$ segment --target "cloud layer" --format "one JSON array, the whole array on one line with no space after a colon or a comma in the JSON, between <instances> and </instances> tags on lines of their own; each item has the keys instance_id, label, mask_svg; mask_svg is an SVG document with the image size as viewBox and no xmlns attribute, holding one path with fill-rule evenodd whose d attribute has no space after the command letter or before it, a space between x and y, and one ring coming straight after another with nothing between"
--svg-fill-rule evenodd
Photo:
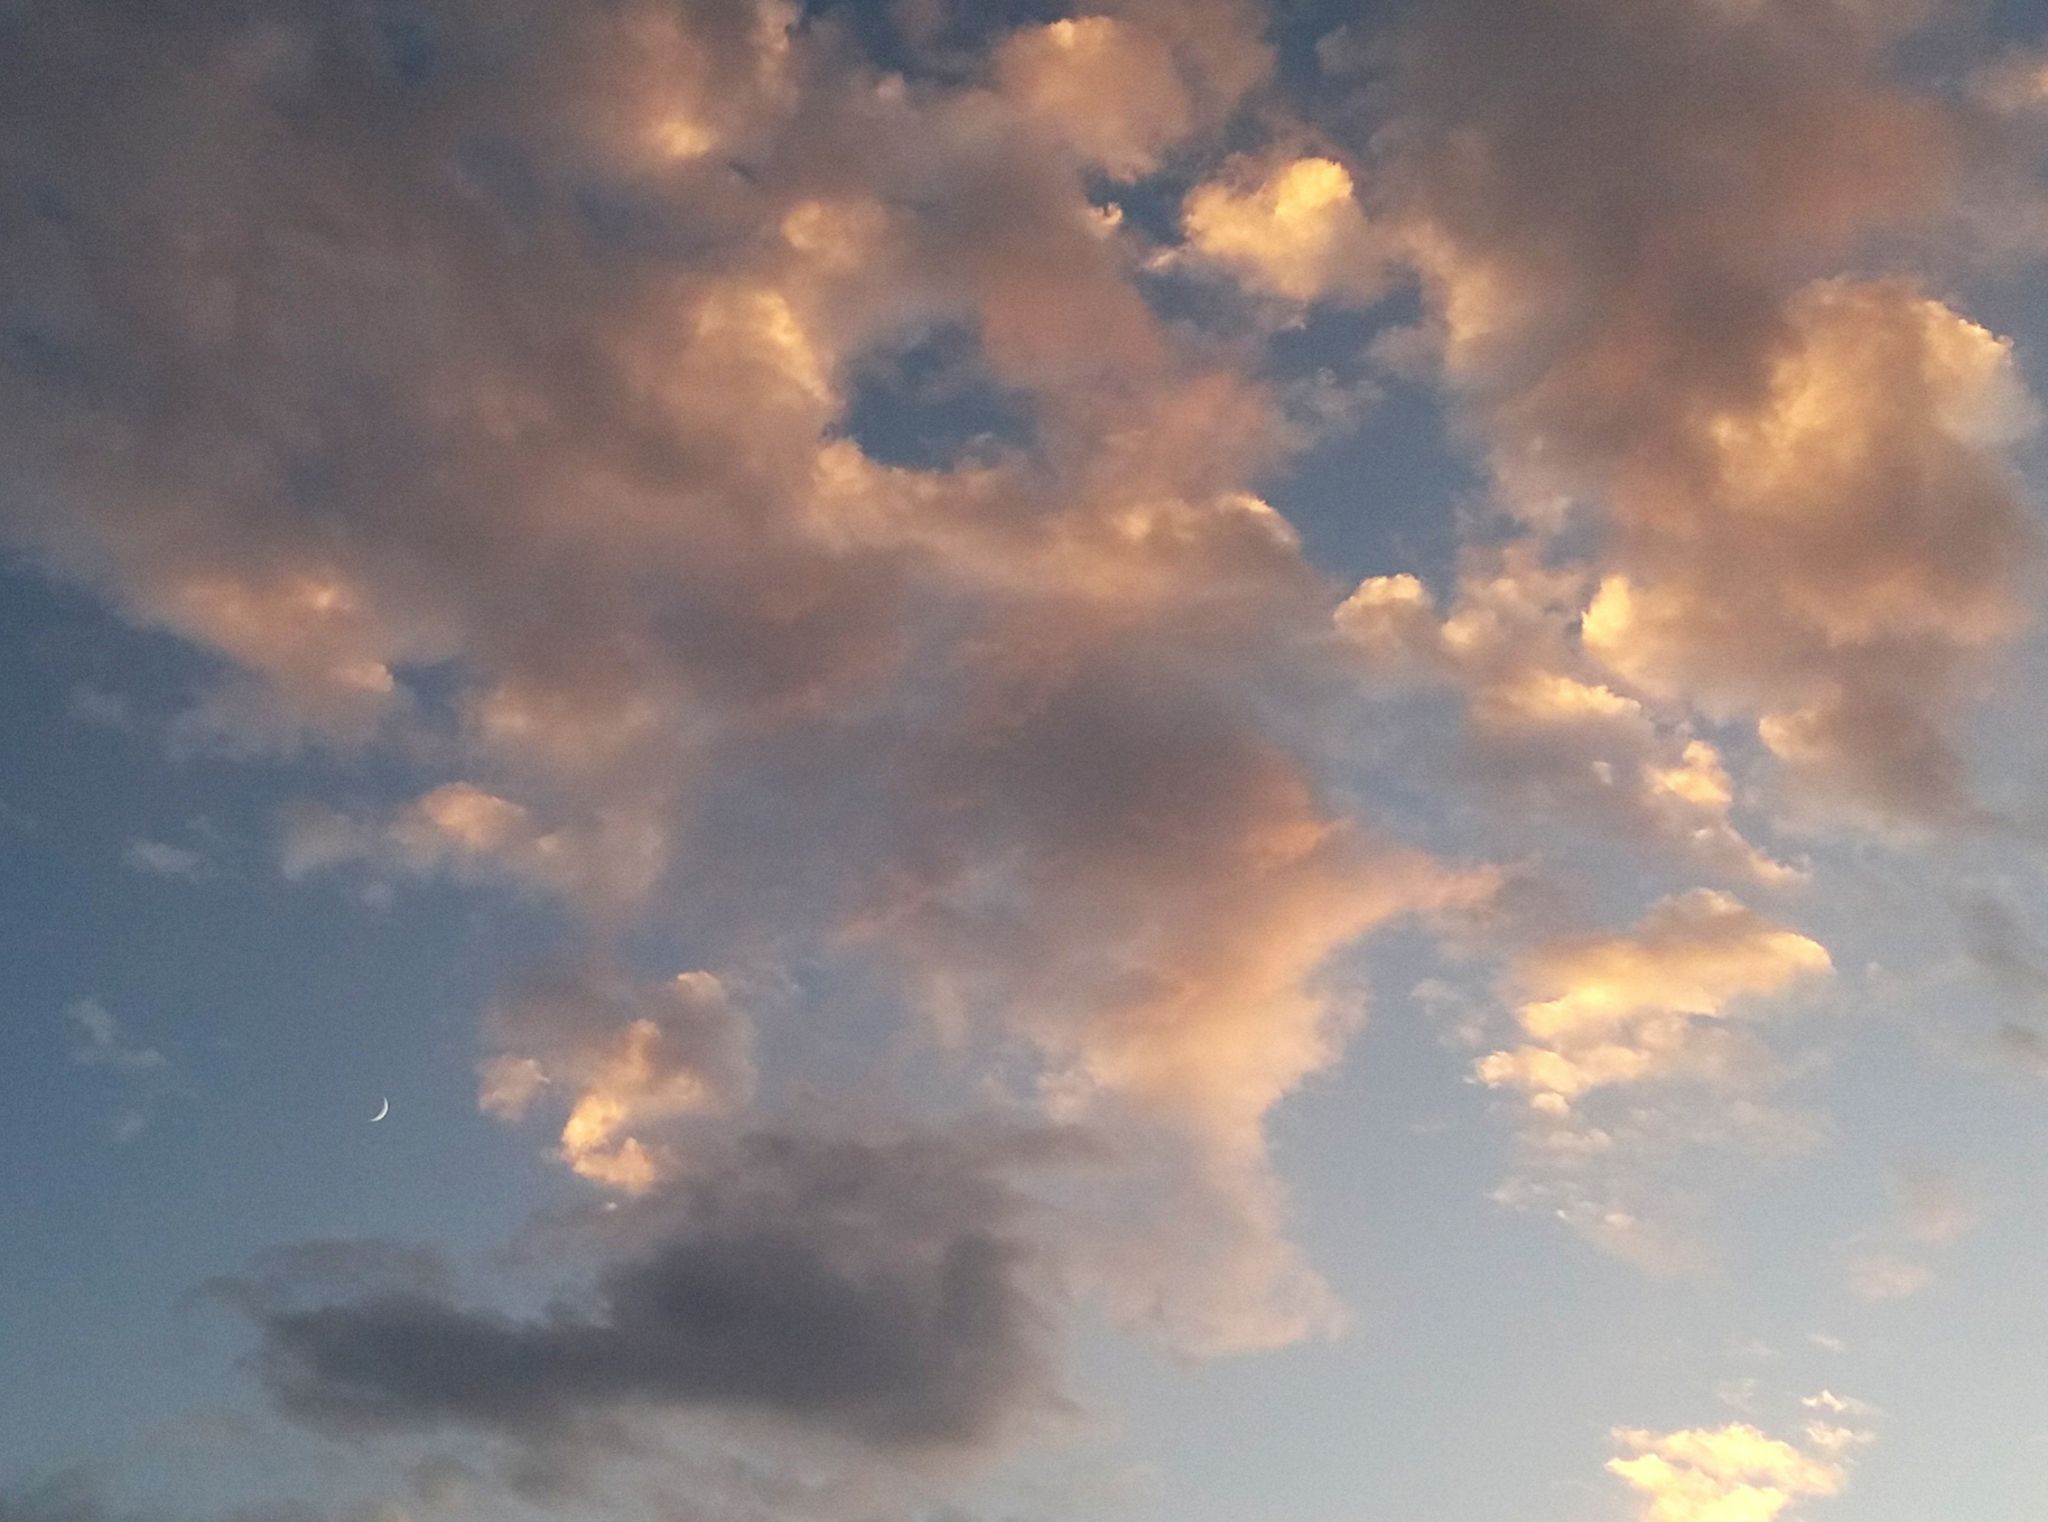
<instances>
[{"instance_id":1,"label":"cloud layer","mask_svg":"<svg viewBox=\"0 0 2048 1522\"><path fill-rule=\"evenodd\" d=\"M2000 819L1970 774L1967 716L2028 619L2039 539L2015 464L2038 422L2012 348L1909 257L2011 153L1985 134L2026 114L2020 65L1948 95L1904 82L1893 57L1926 17L1906 0L1439 0L1321 47L1320 97L1241 0L1107 0L1091 8L456 0L434 5L28 2L0 48L0 533L39 568L203 654L208 674L162 738L182 759L270 764L314 791L277 815L279 872L386 907L431 881L545 905L560 933L482 1009L476 1102L600 1193L560 1300L516 1314L428 1279L248 1294L267 1390L294 1417L349 1434L457 1431L597 1447L649 1417L753 1417L886 1453L987 1452L1059 1404L1059 1319L1078 1298L1195 1354L1265 1348L1340 1329L1345 1310L1294 1242L1269 1136L1278 1107L1339 1061L1366 1014L1358 948L1398 924L1443 934L1476 1016L1472 1067L1542 1160L1502 1189L1646 1260L1626 1190L1675 1090L1707 1084L1746 1122L1777 1059L1762 1016L1823 985L1836 960L1798 904L1825 829L1966 836ZM1319 433L1283 355L1349 343L1358 386L1428 384L1479 477L1444 565L1319 567L1277 501ZM772 1073L757 1021L857 1024L879 1007L954 1065L902 1106L981 1117L828 1139L786 1123L810 1076ZM1840 1486L1840 1458L1733 1428L1616 1435L1651 1522L1758 1522ZM78 1061L140 1074L165 1063L89 1002L73 1006ZM1410 717L1434 702L1458 737L1390 781ZM138 836L137 871L200 880L204 853ZM1853 1270L1866 1299L1905 1294L1916 1263L1877 1253ZM1904 1235L1925 1248L1964 1228L1923 1200Z\"/></svg>"}]
</instances>

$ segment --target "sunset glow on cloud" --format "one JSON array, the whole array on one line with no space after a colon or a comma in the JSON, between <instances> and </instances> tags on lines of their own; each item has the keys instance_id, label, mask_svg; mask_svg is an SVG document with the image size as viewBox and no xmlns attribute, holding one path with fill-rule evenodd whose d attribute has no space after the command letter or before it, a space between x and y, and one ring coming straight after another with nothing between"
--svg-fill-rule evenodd
<instances>
[{"instance_id":1,"label":"sunset glow on cloud","mask_svg":"<svg viewBox=\"0 0 2048 1522\"><path fill-rule=\"evenodd\" d=\"M0 1288L0 1522L458 1522L458 1518L825 1522L1366 1517L1464 1522L2035 1522L2042 1504L2034 1141L2048 1066L2040 733L2048 8L1941 0L1000 0L14 0L0 15L0 511L10 724L0 765L0 964L11 967L9 1267Z\"/></svg>"}]
</instances>

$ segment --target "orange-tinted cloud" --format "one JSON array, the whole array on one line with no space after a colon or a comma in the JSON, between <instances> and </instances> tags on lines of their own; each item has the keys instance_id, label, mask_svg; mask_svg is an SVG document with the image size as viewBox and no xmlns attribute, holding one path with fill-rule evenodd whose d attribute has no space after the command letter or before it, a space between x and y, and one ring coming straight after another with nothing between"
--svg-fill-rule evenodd
<instances>
[{"instance_id":1,"label":"orange-tinted cloud","mask_svg":"<svg viewBox=\"0 0 2048 1522\"><path fill-rule=\"evenodd\" d=\"M1387 136L1385 223L1400 228L1429 293L1446 379L1464 399L1504 506L1546 535L1580 512L1605 526L1583 646L1629 684L1726 719L1743 718L1808 792L1883 821L1961 824L1979 816L1952 731L1988 648L2015 630L2035 540L2006 456L2033 416L2003 342L1905 281L1821 279L1857 236L1934 217L1962 191L1965 124L1953 108L1888 81L1884 50L1913 23L1903 8L1584 4L1523 0L1510 6L1434 6L1406 36L1402 92L1411 110ZM1597 76L1617 83L1596 100L1560 97L1564 80Z\"/></svg>"},{"instance_id":2,"label":"orange-tinted cloud","mask_svg":"<svg viewBox=\"0 0 2048 1522\"><path fill-rule=\"evenodd\" d=\"M1770 1522L1802 1498L1834 1496L1843 1486L1845 1475L1839 1463L1809 1455L1744 1423L1716 1429L1691 1429L1662 1434L1633 1429L1619 1430L1613 1435L1626 1454L1609 1461L1607 1469L1642 1495L1644 1522Z\"/></svg>"},{"instance_id":3,"label":"orange-tinted cloud","mask_svg":"<svg viewBox=\"0 0 2048 1522\"><path fill-rule=\"evenodd\" d=\"M509 883L557 898L603 946L649 925L703 947L709 965L814 965L1028 1056L1042 1104L1174 1137L1180 1184L1249 1243L1237 1260L1301 1282L1261 1138L1270 1108L1341 1052L1357 1003L1327 977L1362 935L1400 916L1470 903L1490 881L1379 836L1268 710L1316 687L1328 596L1289 525L1253 489L1298 440L1274 388L1147 305L1138 235L1116 228L1094 197L1215 135L1272 68L1256 5L1138 0L992 35L975 59L912 85L862 59L841 29L770 0L546 6L502 34L478 11L450 20L449 46L489 43L490 69L413 67L352 13L287 4L256 26L215 7L173 8L160 47L139 50L111 11L45 30L9 76L32 151L62 153L76 219L38 221L5 279L50 318L49 346L82 366L77 387L5 371L9 532L135 618L200 645L232 674L193 743L376 745L425 764L409 792L291 815L284 866ZM638 1188L664 1171L657 1130L737 1093L697 1069L701 1001L627 982L573 998L508 998L491 1028L485 1099L506 1114L562 1097L565 1157L583 1173ZM855 422L872 362L956 334L974 379L1013 401L1016 428L907 466L868 448ZM1307 215L1298 263L1334 280L1355 225L1338 168L1313 164L1276 182L1273 216ZM1198 1341L1275 1340L1278 1321L1209 1309ZM172 185L148 145L198 144ZM1257 1301L1259 1271L1225 1275L1228 1296ZM112 92L133 103L118 122L87 104Z\"/></svg>"},{"instance_id":4,"label":"orange-tinted cloud","mask_svg":"<svg viewBox=\"0 0 2048 1522\"><path fill-rule=\"evenodd\" d=\"M1696 1055L1697 1022L1720 1019L1741 1000L1777 994L1833 968L1826 949L1804 935L1770 923L1726 893L1699 890L1661 901L1627 934L1562 941L1537 948L1519 960L1515 979L1527 994L1516 1019L1529 1044L1489 1055L1477 1067L1482 1082L1525 1090L1539 1108L1561 1112L1588 1090L1668 1075Z\"/></svg>"},{"instance_id":5,"label":"orange-tinted cloud","mask_svg":"<svg viewBox=\"0 0 2048 1522\"><path fill-rule=\"evenodd\" d=\"M1326 157L1303 157L1265 166L1241 165L1237 176L1205 182L1189 192L1181 212L1189 250L1199 259L1233 274L1250 288L1300 303L1331 295L1367 301L1384 287L1384 254L1356 199L1352 178L1344 166Z\"/></svg>"},{"instance_id":6,"label":"orange-tinted cloud","mask_svg":"<svg viewBox=\"0 0 2048 1522\"><path fill-rule=\"evenodd\" d=\"M1447 686L1462 696L1481 780L1509 809L1524 810L1533 802L1561 812L1575 827L1594 822L1633 840L1658 841L1666 850L1719 873L1778 885L1798 880L1799 871L1771 857L1745 837L1732 818L1738 795L1719 748L1696 734L1684 709L1618 688L1611 673L1588 654L1576 629L1588 590L1583 571L1546 565L1523 544L1500 553L1466 555L1449 612L1439 615L1431 592L1412 574L1369 577L1335 610L1336 629L1363 660L1362 674L1379 689L1422 682Z\"/></svg>"},{"instance_id":7,"label":"orange-tinted cloud","mask_svg":"<svg viewBox=\"0 0 2048 1522\"><path fill-rule=\"evenodd\" d=\"M680 1117L732 1110L751 1096L754 1079L748 1026L716 976L693 970L662 982L637 983L616 975L589 973L543 980L499 1002L485 1021L491 1053L479 1066L479 1108L504 1121L520 1121L537 1103L565 1112L559 1142L562 1161L585 1179L636 1194L662 1183L675 1166L663 1132Z\"/></svg>"}]
</instances>

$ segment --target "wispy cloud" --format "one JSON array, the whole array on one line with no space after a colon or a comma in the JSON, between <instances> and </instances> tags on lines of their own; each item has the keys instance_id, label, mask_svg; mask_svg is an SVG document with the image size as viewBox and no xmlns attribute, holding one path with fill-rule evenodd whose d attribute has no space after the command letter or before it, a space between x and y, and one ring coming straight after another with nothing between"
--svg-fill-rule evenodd
<instances>
[{"instance_id":1,"label":"wispy cloud","mask_svg":"<svg viewBox=\"0 0 2048 1522\"><path fill-rule=\"evenodd\" d=\"M1845 1276L1850 1293L1867 1302L1898 1300L1918 1294L1936 1281L1938 1260L1984 1221L1985 1203L1962 1180L1949 1172L1924 1166L1894 1169L1889 1181L1893 1199L1892 1218L1857 1238L1846 1257Z\"/></svg>"},{"instance_id":2,"label":"wispy cloud","mask_svg":"<svg viewBox=\"0 0 2048 1522\"><path fill-rule=\"evenodd\" d=\"M74 1001L64 1012L72 1031L71 1059L81 1066L103 1069L118 1077L126 1093L126 1102L111 1124L110 1134L116 1142L129 1142L148 1128L157 1100L181 1087L169 1059L155 1047L133 1042L115 1016L98 999L87 997Z\"/></svg>"},{"instance_id":3,"label":"wispy cloud","mask_svg":"<svg viewBox=\"0 0 2048 1522\"><path fill-rule=\"evenodd\" d=\"M73 1060L85 1066L103 1066L129 1073L161 1072L169 1066L168 1060L159 1050L129 1042L116 1018L97 1000L89 997L79 999L66 1008L66 1017L75 1029L78 1038L72 1049Z\"/></svg>"},{"instance_id":4,"label":"wispy cloud","mask_svg":"<svg viewBox=\"0 0 2048 1522\"><path fill-rule=\"evenodd\" d=\"M205 876L209 865L209 858L203 851L166 842L139 837L131 840L123 851L123 861L130 869L149 875L195 881Z\"/></svg>"}]
</instances>

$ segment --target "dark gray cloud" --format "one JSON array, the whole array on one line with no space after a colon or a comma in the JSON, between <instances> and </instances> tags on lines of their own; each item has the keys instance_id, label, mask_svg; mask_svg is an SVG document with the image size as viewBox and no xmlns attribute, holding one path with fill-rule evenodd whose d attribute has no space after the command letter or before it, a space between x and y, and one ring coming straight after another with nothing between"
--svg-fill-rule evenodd
<instances>
[{"instance_id":1,"label":"dark gray cloud","mask_svg":"<svg viewBox=\"0 0 2048 1522\"><path fill-rule=\"evenodd\" d=\"M41 1481L0 1491L0 1522L172 1522L175 1514L158 1508L128 1509L111 1502L88 1471L75 1468ZM331 1513L288 1501L260 1505L214 1516L213 1522L342 1522ZM346 1522L360 1522L360 1518L350 1517Z\"/></svg>"},{"instance_id":2,"label":"dark gray cloud","mask_svg":"<svg viewBox=\"0 0 2048 1522\"><path fill-rule=\"evenodd\" d=\"M369 1238L311 1240L268 1248L256 1255L241 1274L210 1279L194 1292L193 1302L213 1301L261 1318L345 1294L361 1294L370 1289L393 1293L446 1294L453 1284L447 1265L439 1253L428 1247Z\"/></svg>"},{"instance_id":3,"label":"dark gray cloud","mask_svg":"<svg viewBox=\"0 0 2048 1522\"><path fill-rule=\"evenodd\" d=\"M1043 1132L991 1144L933 1136L872 1143L757 1134L696 1175L624 1212L624 1230L649 1236L602 1270L588 1291L526 1318L461 1304L435 1287L408 1284L325 1304L284 1308L251 1298L263 1333L258 1367L284 1411L317 1426L354 1431L467 1426L528 1440L578 1440L605 1418L645 1411L696 1409L765 1413L895 1450L975 1445L1053 1400L1048 1321L1034 1253L1024 1242L1022 1197L1003 1175L1012 1164L1057 1155L1068 1145Z\"/></svg>"}]
</instances>

